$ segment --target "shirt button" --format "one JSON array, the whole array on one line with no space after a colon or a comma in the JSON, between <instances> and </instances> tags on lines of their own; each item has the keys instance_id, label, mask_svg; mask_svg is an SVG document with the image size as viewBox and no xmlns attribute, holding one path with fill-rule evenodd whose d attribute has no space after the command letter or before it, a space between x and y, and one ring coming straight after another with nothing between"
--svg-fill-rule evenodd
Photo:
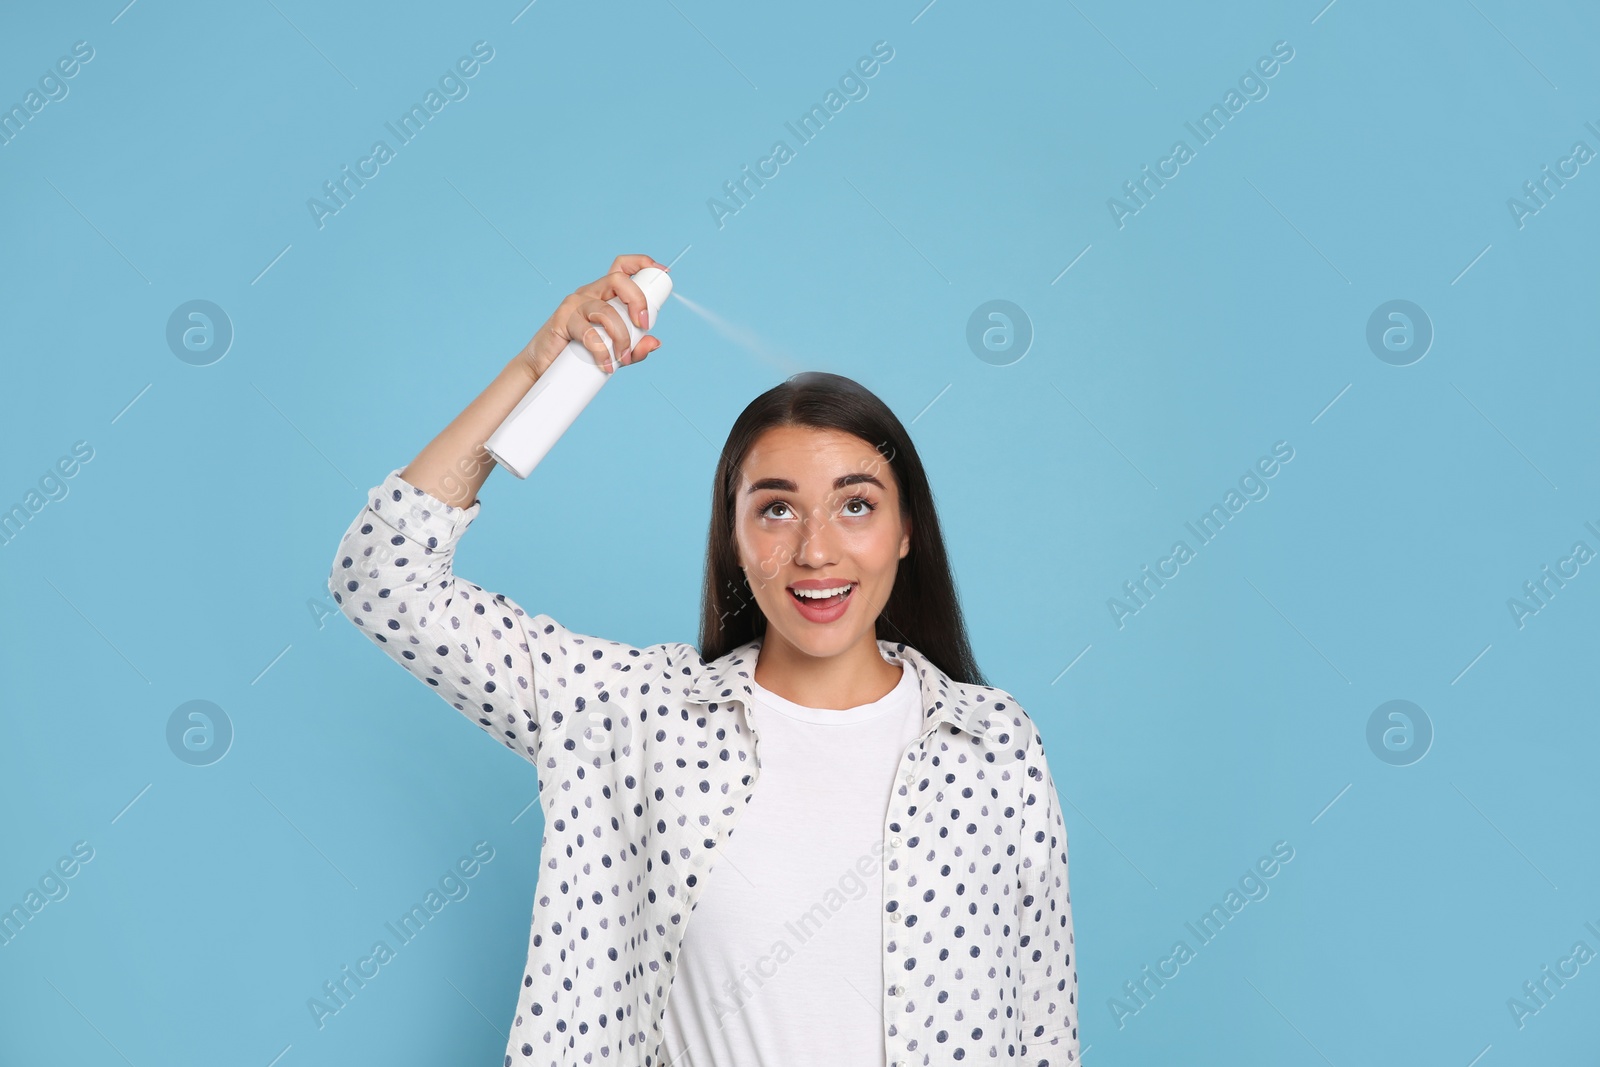
<instances>
[{"instance_id":1,"label":"shirt button","mask_svg":"<svg viewBox=\"0 0 1600 1067\"><path fill-rule=\"evenodd\" d=\"M899 848L902 844L902 839L898 835L891 837L890 842L891 847Z\"/></svg>"},{"instance_id":2,"label":"shirt button","mask_svg":"<svg viewBox=\"0 0 1600 1067\"><path fill-rule=\"evenodd\" d=\"M903 776L903 781L908 785L914 784L915 776L914 772L908 771Z\"/></svg>"},{"instance_id":3,"label":"shirt button","mask_svg":"<svg viewBox=\"0 0 1600 1067\"><path fill-rule=\"evenodd\" d=\"M897 924L902 921L900 913L897 911L890 914L890 921Z\"/></svg>"}]
</instances>

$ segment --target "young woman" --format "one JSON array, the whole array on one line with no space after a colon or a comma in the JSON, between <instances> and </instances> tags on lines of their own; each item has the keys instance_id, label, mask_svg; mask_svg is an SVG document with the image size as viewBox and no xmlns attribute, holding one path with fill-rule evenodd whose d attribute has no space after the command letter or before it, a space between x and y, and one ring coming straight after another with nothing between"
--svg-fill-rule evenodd
<instances>
[{"instance_id":1,"label":"young woman","mask_svg":"<svg viewBox=\"0 0 1600 1067\"><path fill-rule=\"evenodd\" d=\"M846 377L801 373L756 398L734 423L714 476L698 648L676 641L641 648L571 631L453 573L453 550L482 507L477 495L494 464L481 445L572 338L612 373L598 329L610 334L621 366L640 362L661 343L647 334L630 353L626 325L605 300L617 295L642 325L645 298L630 276L656 260L627 254L604 277L569 294L521 353L408 467L389 473L345 532L329 581L342 612L403 667L536 768L545 828L528 955L504 1063L721 1067L882 1067L963 1063L1077 1064L1077 990L1064 821L1038 729L1010 694L985 684L971 655L927 477L903 425L877 397Z\"/></svg>"}]
</instances>

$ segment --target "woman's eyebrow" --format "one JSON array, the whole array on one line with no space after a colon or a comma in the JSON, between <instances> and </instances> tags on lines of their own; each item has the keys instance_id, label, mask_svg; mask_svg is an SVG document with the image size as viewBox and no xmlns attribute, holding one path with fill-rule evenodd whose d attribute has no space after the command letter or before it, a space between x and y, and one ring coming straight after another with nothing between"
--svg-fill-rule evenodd
<instances>
[{"instance_id":1,"label":"woman's eyebrow","mask_svg":"<svg viewBox=\"0 0 1600 1067\"><path fill-rule=\"evenodd\" d=\"M767 477L750 483L746 491L747 495L766 489L771 489L792 492L798 491L798 485L790 479L778 477ZM873 475L863 472L859 472L836 477L833 482L833 488L837 490L854 484L869 483L876 486L882 490L887 491L882 482Z\"/></svg>"}]
</instances>

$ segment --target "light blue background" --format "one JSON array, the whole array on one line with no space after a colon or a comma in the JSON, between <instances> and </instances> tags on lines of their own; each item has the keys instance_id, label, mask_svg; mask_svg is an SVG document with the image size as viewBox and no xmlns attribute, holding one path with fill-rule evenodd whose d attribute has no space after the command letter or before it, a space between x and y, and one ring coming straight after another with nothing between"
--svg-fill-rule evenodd
<instances>
[{"instance_id":1,"label":"light blue background","mask_svg":"<svg viewBox=\"0 0 1600 1067\"><path fill-rule=\"evenodd\" d=\"M1580 140L1600 151L1599 16L1579 2L1113 4L837 3L765 10L727 3L206 4L116 1L13 9L0 18L0 104L14 104L79 39L95 56L0 153L7 395L0 506L13 506L81 439L95 455L0 553L6 595L0 904L9 909L79 840L95 855L0 954L0 1063L499 1064L523 962L542 831L534 773L385 658L334 609L324 587L340 535L384 473L403 465L490 381L568 293L629 251L673 262L677 288L749 334L738 343L672 301L661 313L659 355L623 372L526 483L496 472L459 572L575 629L640 644L694 639L711 470L726 430L748 400L798 369L828 369L863 381L907 422L932 477L981 666L1040 723L1067 817L1086 1064L1506 1064L1591 1063L1600 1039L1600 962L1591 962L1519 1029L1506 1002L1581 941L1600 952L1596 692L1600 581L1591 562L1520 629L1506 602L1600 525L1594 325L1600 165L1589 164L1519 229L1506 202ZM470 889L320 1030L305 1005L479 840L496 850ZM495 58L321 230L305 204L480 39ZM1295 454L1211 543L1120 629L1106 605L1280 440ZM1253 101L1120 230L1106 205L1280 41L1295 53ZM1151 966L1279 840L1295 855L1212 943L1120 1026L1109 1001ZM226 358L202 368L177 359L164 340L168 315L193 298L220 304L237 332ZM237 732L225 759L200 768L175 759L164 734L174 708L196 698L221 705ZM1366 346L1367 317L1392 298L1420 304L1436 332L1424 359L1394 367ZM1393 767L1367 746L1367 718L1392 698L1419 704L1436 734L1421 761ZM1035 335L1026 357L1001 367L968 349L967 317L993 298L1020 305ZM810 145L784 130L881 39L895 54ZM706 202L782 137L797 155L719 229Z\"/></svg>"}]
</instances>

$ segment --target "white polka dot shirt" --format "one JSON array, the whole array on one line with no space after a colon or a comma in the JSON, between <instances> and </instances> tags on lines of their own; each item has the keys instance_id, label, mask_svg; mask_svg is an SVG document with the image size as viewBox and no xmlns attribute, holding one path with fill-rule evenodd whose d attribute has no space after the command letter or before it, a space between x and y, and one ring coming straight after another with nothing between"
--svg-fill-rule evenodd
<instances>
[{"instance_id":1,"label":"white polka dot shirt","mask_svg":"<svg viewBox=\"0 0 1600 1067\"><path fill-rule=\"evenodd\" d=\"M760 781L760 762L747 711L759 639L708 663L682 641L639 647L577 633L452 573L454 547L482 507L456 508L407 483L396 469L373 491L341 540L328 585L343 613L402 667L536 769L545 829L527 960L504 1064L663 1067L663 1018L684 936L706 879ZM921 692L924 730L901 758L884 821L880 1011L888 1067L979 1063L1059 1067L1078 1063L1077 982L1064 821L1038 729L1008 692L952 679L908 644L878 641L888 663L913 665Z\"/></svg>"}]
</instances>

